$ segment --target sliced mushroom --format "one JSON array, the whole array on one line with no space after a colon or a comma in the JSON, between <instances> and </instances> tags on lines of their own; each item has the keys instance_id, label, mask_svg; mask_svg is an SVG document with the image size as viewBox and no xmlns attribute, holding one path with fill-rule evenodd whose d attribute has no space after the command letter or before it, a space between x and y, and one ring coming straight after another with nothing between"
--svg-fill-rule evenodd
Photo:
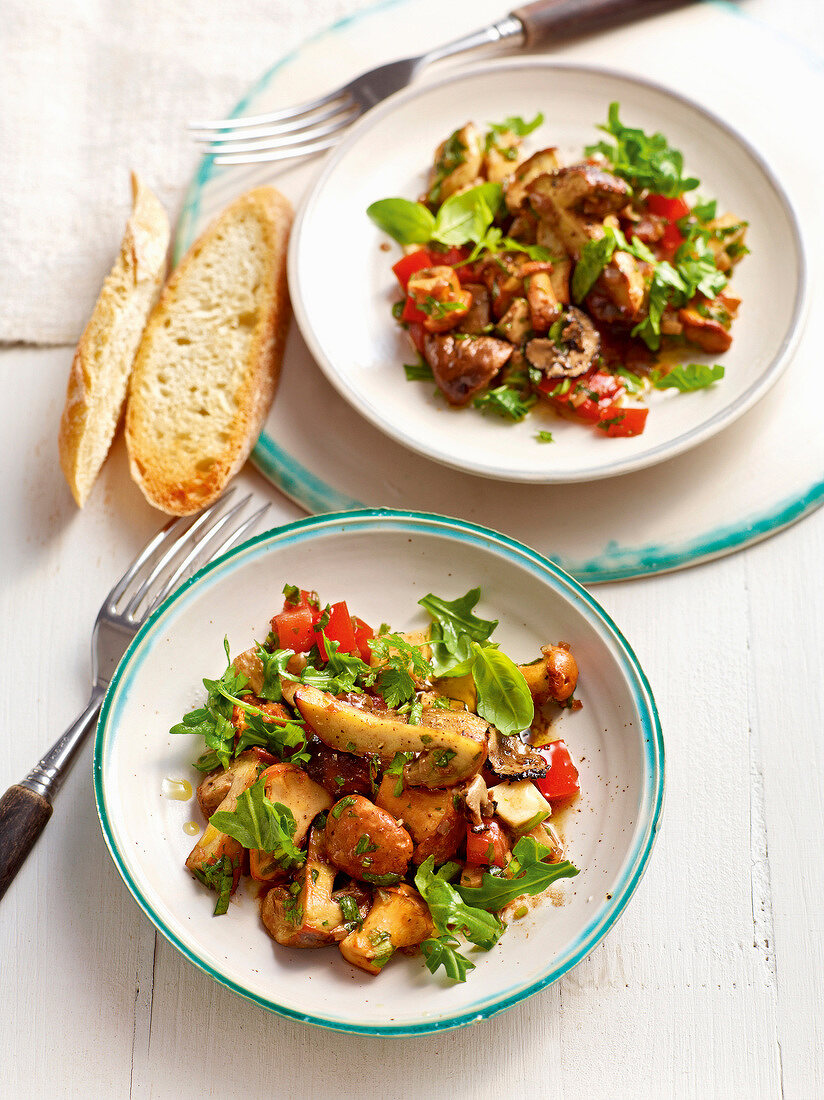
<instances>
[{"instance_id":1,"label":"sliced mushroom","mask_svg":"<svg viewBox=\"0 0 824 1100\"><path fill-rule=\"evenodd\" d=\"M578 668L576 660L570 651L569 643L560 642L556 645L546 645L541 647L542 657L532 664L518 666L526 681L535 703L539 705L551 698L559 703L564 702L574 693L578 678Z\"/></svg>"},{"instance_id":2,"label":"sliced mushroom","mask_svg":"<svg viewBox=\"0 0 824 1100\"><path fill-rule=\"evenodd\" d=\"M678 317L683 326L683 335L687 341L699 347L705 352L712 354L724 352L731 346L732 338L729 332L719 321L711 317L701 315L697 310L690 308L681 308L678 313Z\"/></svg>"},{"instance_id":3,"label":"sliced mushroom","mask_svg":"<svg viewBox=\"0 0 824 1100\"><path fill-rule=\"evenodd\" d=\"M264 772L265 794L272 802L280 804L289 809L296 823L296 830L293 839L296 846L302 845L311 823L318 814L332 806L333 800L328 791L310 777L301 767L288 763L280 763L271 766Z\"/></svg>"},{"instance_id":4,"label":"sliced mushroom","mask_svg":"<svg viewBox=\"0 0 824 1100\"><path fill-rule=\"evenodd\" d=\"M486 286L480 283L466 283L464 288L471 296L471 305L468 312L461 318L460 325L461 331L466 333L480 335L486 330L490 323L491 317L489 292Z\"/></svg>"},{"instance_id":5,"label":"sliced mushroom","mask_svg":"<svg viewBox=\"0 0 824 1100\"><path fill-rule=\"evenodd\" d=\"M248 681L248 685L255 694L259 695L263 688L264 672L262 661L257 652L257 647L252 647L233 658L232 663L236 671L246 676Z\"/></svg>"},{"instance_id":6,"label":"sliced mushroom","mask_svg":"<svg viewBox=\"0 0 824 1100\"><path fill-rule=\"evenodd\" d=\"M518 737L502 735L496 728L491 728L489 738L489 750L487 766L495 775L502 779L516 779L541 778L546 775L548 765L546 759L523 743Z\"/></svg>"},{"instance_id":7,"label":"sliced mushroom","mask_svg":"<svg viewBox=\"0 0 824 1100\"><path fill-rule=\"evenodd\" d=\"M600 352L600 337L591 320L580 310L575 307L567 307L566 322L560 334L561 345L548 338L534 338L527 343L525 350L528 361L550 378L572 378L580 376L593 366Z\"/></svg>"},{"instance_id":8,"label":"sliced mushroom","mask_svg":"<svg viewBox=\"0 0 824 1100\"><path fill-rule=\"evenodd\" d=\"M459 339L451 335L441 336L427 335L424 342L424 358L432 369L435 380L449 403L455 406L465 406L478 392L487 387L512 354L512 346L508 343L489 336L470 337Z\"/></svg>"},{"instance_id":9,"label":"sliced mushroom","mask_svg":"<svg viewBox=\"0 0 824 1100\"><path fill-rule=\"evenodd\" d=\"M340 944L340 951L347 961L371 974L378 974L397 950L417 945L434 935L434 927L428 907L419 893L406 883L396 887L382 888L375 891L375 901L361 928L348 935Z\"/></svg>"},{"instance_id":10,"label":"sliced mushroom","mask_svg":"<svg viewBox=\"0 0 824 1100\"><path fill-rule=\"evenodd\" d=\"M532 329L536 332L546 332L561 313L558 301L554 293L549 272L543 271L528 275L525 281L527 288L527 297Z\"/></svg>"},{"instance_id":11,"label":"sliced mushroom","mask_svg":"<svg viewBox=\"0 0 824 1100\"><path fill-rule=\"evenodd\" d=\"M331 896L336 872L327 860L323 832L314 827L310 834L306 860L293 886L298 886L297 892L287 887L275 887L266 894L261 905L261 919L267 931L278 943L295 948L319 948L338 941L346 936L340 904Z\"/></svg>"},{"instance_id":12,"label":"sliced mushroom","mask_svg":"<svg viewBox=\"0 0 824 1100\"><path fill-rule=\"evenodd\" d=\"M576 258L588 241L603 234L603 219L610 213L623 207L628 202L629 190L625 182L593 165L581 164L562 168L551 174L540 176L527 186L527 194L533 209L542 220L546 220L557 234L569 254Z\"/></svg>"},{"instance_id":13,"label":"sliced mushroom","mask_svg":"<svg viewBox=\"0 0 824 1100\"><path fill-rule=\"evenodd\" d=\"M415 864L420 865L432 854L437 865L445 862L455 854L466 833L465 821L455 804L458 800L450 790L403 789L396 795L397 777L387 775L383 779L376 798L376 804L389 813L408 831L414 844L412 859Z\"/></svg>"},{"instance_id":14,"label":"sliced mushroom","mask_svg":"<svg viewBox=\"0 0 824 1100\"><path fill-rule=\"evenodd\" d=\"M466 817L470 824L477 826L483 826L485 821L494 815L494 806L488 796L487 785L482 776L476 775L460 794L461 802L464 808Z\"/></svg>"},{"instance_id":15,"label":"sliced mushroom","mask_svg":"<svg viewBox=\"0 0 824 1100\"><path fill-rule=\"evenodd\" d=\"M520 151L522 140L518 135L509 130L505 130L488 136L483 161L483 174L489 182L502 182L514 173L520 160Z\"/></svg>"},{"instance_id":16,"label":"sliced mushroom","mask_svg":"<svg viewBox=\"0 0 824 1100\"><path fill-rule=\"evenodd\" d=\"M415 774L420 777L414 785L431 786L453 785L479 771L485 758L487 722L465 712L425 711L421 725L411 725L395 711L366 712L313 687L299 684L294 694L295 704L306 721L322 741L334 750L362 755L374 754L388 764L398 752L422 753L425 758L436 758L428 763L424 762ZM455 721L448 720L450 713L455 715Z\"/></svg>"},{"instance_id":17,"label":"sliced mushroom","mask_svg":"<svg viewBox=\"0 0 824 1100\"><path fill-rule=\"evenodd\" d=\"M511 303L507 311L497 324L496 331L499 335L518 348L532 331L530 312L527 300L521 297L516 297Z\"/></svg>"},{"instance_id":18,"label":"sliced mushroom","mask_svg":"<svg viewBox=\"0 0 824 1100\"><path fill-rule=\"evenodd\" d=\"M534 180L540 176L553 172L558 169L557 148L549 148L538 151L518 166L511 181L504 187L504 195L507 206L511 213L516 213L522 208L527 197L527 187Z\"/></svg>"},{"instance_id":19,"label":"sliced mushroom","mask_svg":"<svg viewBox=\"0 0 824 1100\"><path fill-rule=\"evenodd\" d=\"M645 269L649 265L643 265L627 252L617 250L596 281L594 289L609 299L617 311L619 321L626 324L634 324L642 313L647 291L647 282L645 276Z\"/></svg>"},{"instance_id":20,"label":"sliced mushroom","mask_svg":"<svg viewBox=\"0 0 824 1100\"><path fill-rule=\"evenodd\" d=\"M239 879L243 850L239 842L221 832L210 823L193 848L185 863L186 868L199 877L226 856L234 869L232 892L235 890ZM257 780L261 761L255 752L247 751L238 756L226 773L231 777L228 790L217 807L213 808L213 800L209 800L206 807L212 810L211 816L216 810L231 811L235 810L239 796ZM220 791L226 789L222 784Z\"/></svg>"},{"instance_id":21,"label":"sliced mushroom","mask_svg":"<svg viewBox=\"0 0 824 1100\"><path fill-rule=\"evenodd\" d=\"M480 174L483 156L480 135L474 125L470 122L450 135L436 150L433 166L430 173L426 201L438 205L451 195L472 184Z\"/></svg>"}]
</instances>

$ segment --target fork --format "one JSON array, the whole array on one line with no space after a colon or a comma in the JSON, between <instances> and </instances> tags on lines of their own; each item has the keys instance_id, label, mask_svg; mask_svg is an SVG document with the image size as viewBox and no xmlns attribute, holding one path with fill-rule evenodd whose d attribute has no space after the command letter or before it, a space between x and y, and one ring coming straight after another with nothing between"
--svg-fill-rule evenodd
<instances>
[{"instance_id":1,"label":"fork","mask_svg":"<svg viewBox=\"0 0 824 1100\"><path fill-rule=\"evenodd\" d=\"M313 155L329 149L340 140L347 128L367 110L412 82L424 67L455 54L509 45L518 48L535 49L679 7L695 0L538 0L517 9L491 25L415 57L393 61L367 71L341 87L314 99L262 115L189 123L194 141L202 143L217 165L244 164L278 161Z\"/></svg>"},{"instance_id":2,"label":"fork","mask_svg":"<svg viewBox=\"0 0 824 1100\"><path fill-rule=\"evenodd\" d=\"M170 521L141 551L109 593L99 611L92 634L92 691L86 708L21 782L10 787L0 799L0 899L18 872L50 818L53 810L51 799L60 788L89 732L93 729L108 686L117 665L136 633L153 611L192 573L233 545L258 522L270 507L268 503L243 519L243 514L253 497L250 493L230 508L225 507L235 489L231 489L194 519L187 517Z\"/></svg>"}]
</instances>

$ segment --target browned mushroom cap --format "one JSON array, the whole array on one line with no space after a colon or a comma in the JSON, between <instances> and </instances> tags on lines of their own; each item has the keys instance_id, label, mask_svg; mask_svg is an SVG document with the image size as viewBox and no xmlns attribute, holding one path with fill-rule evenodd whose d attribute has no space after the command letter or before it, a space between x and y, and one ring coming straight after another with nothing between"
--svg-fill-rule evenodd
<instances>
[{"instance_id":1,"label":"browned mushroom cap","mask_svg":"<svg viewBox=\"0 0 824 1100\"><path fill-rule=\"evenodd\" d=\"M593 366L600 352L600 334L585 313L574 307L568 307L565 318L566 322L560 334L561 343L557 344L549 338L534 338L526 344L525 353L529 362L551 378L572 378L580 376Z\"/></svg>"},{"instance_id":2,"label":"browned mushroom cap","mask_svg":"<svg viewBox=\"0 0 824 1100\"><path fill-rule=\"evenodd\" d=\"M588 218L601 219L625 206L629 200L630 194L628 185L621 179L592 164L584 163L558 169L554 172L540 177L528 187L528 193L534 209L541 215L548 204L555 208L579 213Z\"/></svg>"},{"instance_id":3,"label":"browned mushroom cap","mask_svg":"<svg viewBox=\"0 0 824 1100\"><path fill-rule=\"evenodd\" d=\"M513 346L507 342L488 336L474 338L458 339L451 335L441 336L427 335L424 345L424 358L432 369L435 380L450 404L457 406L466 405L474 395L487 386L512 355Z\"/></svg>"},{"instance_id":4,"label":"browned mushroom cap","mask_svg":"<svg viewBox=\"0 0 824 1100\"><path fill-rule=\"evenodd\" d=\"M523 743L518 737L502 735L494 726L490 730L487 766L499 778L514 779L541 778L546 775L548 765L546 759Z\"/></svg>"}]
</instances>

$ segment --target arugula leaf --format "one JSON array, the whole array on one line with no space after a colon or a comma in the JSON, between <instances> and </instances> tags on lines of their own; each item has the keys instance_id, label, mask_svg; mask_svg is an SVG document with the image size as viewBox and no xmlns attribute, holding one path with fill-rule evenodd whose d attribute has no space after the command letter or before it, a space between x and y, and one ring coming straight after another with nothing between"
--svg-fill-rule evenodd
<instances>
[{"instance_id":1,"label":"arugula leaf","mask_svg":"<svg viewBox=\"0 0 824 1100\"><path fill-rule=\"evenodd\" d=\"M429 856L420 866L415 876L415 886L426 902L439 935L448 935L455 932L461 933L471 942L489 951L498 941L506 926L494 915L464 902L456 887L449 881L461 870L457 863L446 863L436 872L434 868L434 856Z\"/></svg>"},{"instance_id":2,"label":"arugula leaf","mask_svg":"<svg viewBox=\"0 0 824 1100\"><path fill-rule=\"evenodd\" d=\"M382 230L402 245L426 243L432 238L435 219L429 209L421 203L398 197L382 199L372 203L366 212L370 219Z\"/></svg>"},{"instance_id":3,"label":"arugula leaf","mask_svg":"<svg viewBox=\"0 0 824 1100\"><path fill-rule=\"evenodd\" d=\"M598 128L615 139L614 143L603 141L585 148L585 155L601 154L611 165L613 172L639 190L646 188L653 192L670 197L676 197L697 187L700 181L696 178L683 176L683 156L681 152L671 147L660 131L648 136L643 130L624 126L619 117L619 103L613 102L609 107L607 124Z\"/></svg>"},{"instance_id":4,"label":"arugula leaf","mask_svg":"<svg viewBox=\"0 0 824 1100\"><path fill-rule=\"evenodd\" d=\"M654 271L648 298L648 312L646 317L631 329L631 337L640 336L651 350L656 350L660 347L661 333L661 320L663 313L671 298L684 302L687 291L687 287L679 274L667 261L657 263Z\"/></svg>"},{"instance_id":5,"label":"arugula leaf","mask_svg":"<svg viewBox=\"0 0 824 1100\"><path fill-rule=\"evenodd\" d=\"M194 871L195 877L207 887L216 891L219 895L212 915L222 915L227 912L231 895L236 864L228 855L224 854L214 862Z\"/></svg>"},{"instance_id":6,"label":"arugula leaf","mask_svg":"<svg viewBox=\"0 0 824 1100\"><path fill-rule=\"evenodd\" d=\"M208 750L199 757L194 763L194 767L198 770L205 773L213 770L220 766L220 760L217 754L214 750Z\"/></svg>"},{"instance_id":7,"label":"arugula leaf","mask_svg":"<svg viewBox=\"0 0 824 1100\"><path fill-rule=\"evenodd\" d=\"M439 209L431 233L431 239L450 246L459 246L471 241L477 242L483 239L493 222L496 214L503 200L503 190L501 184L485 182L466 191L450 196Z\"/></svg>"},{"instance_id":8,"label":"arugula leaf","mask_svg":"<svg viewBox=\"0 0 824 1100\"><path fill-rule=\"evenodd\" d=\"M717 364L712 366L702 363L678 364L665 374L657 372L653 374L652 379L653 386L657 389L673 388L683 392L691 392L705 388L722 379L725 373L724 366Z\"/></svg>"},{"instance_id":9,"label":"arugula leaf","mask_svg":"<svg viewBox=\"0 0 824 1100\"><path fill-rule=\"evenodd\" d=\"M282 700L281 680L286 671L286 666L290 658L294 655L294 651L286 649L281 649L271 652L258 643L256 649L256 653L263 666L263 684L259 696L269 701L278 702Z\"/></svg>"},{"instance_id":10,"label":"arugula leaf","mask_svg":"<svg viewBox=\"0 0 824 1100\"><path fill-rule=\"evenodd\" d=\"M482 910L497 911L518 897L525 894L535 895L542 892L557 879L577 876L579 870L569 861L550 863L544 862L546 856L550 854L550 849L540 844L532 837L520 837L513 849L513 855L506 868L503 877L484 872L481 887L466 887L458 885L454 888L465 902Z\"/></svg>"},{"instance_id":11,"label":"arugula leaf","mask_svg":"<svg viewBox=\"0 0 824 1100\"><path fill-rule=\"evenodd\" d=\"M520 387L514 388L506 384L502 384L475 397L473 401L473 406L485 413L491 413L518 422L524 419L537 400L537 395L531 393L524 396Z\"/></svg>"},{"instance_id":12,"label":"arugula leaf","mask_svg":"<svg viewBox=\"0 0 824 1100\"><path fill-rule=\"evenodd\" d=\"M418 601L434 620L430 632L430 643L432 650L432 667L436 675L441 675L453 669L456 664L466 661L471 655L471 642L487 642L498 625L498 621L483 620L472 613L479 600L481 593L479 587L470 590L462 597L449 601L430 593Z\"/></svg>"},{"instance_id":13,"label":"arugula leaf","mask_svg":"<svg viewBox=\"0 0 824 1100\"><path fill-rule=\"evenodd\" d=\"M533 120L527 122L519 116L510 116L506 118L500 123L489 123L489 128L493 133L498 134L509 132L519 137L524 137L530 134L544 122L544 116L542 112L538 112Z\"/></svg>"},{"instance_id":14,"label":"arugula leaf","mask_svg":"<svg viewBox=\"0 0 824 1100\"><path fill-rule=\"evenodd\" d=\"M617 246L616 235L608 228L603 237L590 240L584 245L573 273L571 289L573 299L577 302L581 302L586 296L610 260Z\"/></svg>"},{"instance_id":15,"label":"arugula leaf","mask_svg":"<svg viewBox=\"0 0 824 1100\"><path fill-rule=\"evenodd\" d=\"M224 768L228 767L235 752L235 730L231 722L233 706L239 694L248 692L246 676L236 671L231 661L228 638L224 638L224 646L227 662L227 668L218 680L204 678L203 683L207 690L206 706L192 710L183 717L182 721L170 729L171 734L193 734L203 736L208 749L214 751L220 763Z\"/></svg>"},{"instance_id":16,"label":"arugula leaf","mask_svg":"<svg viewBox=\"0 0 824 1100\"><path fill-rule=\"evenodd\" d=\"M475 656L472 666L472 674L477 690L477 713L493 725L504 735L518 734L530 726L534 716L534 703L523 674L506 654L492 647L482 647L476 643L472 644Z\"/></svg>"},{"instance_id":17,"label":"arugula leaf","mask_svg":"<svg viewBox=\"0 0 824 1100\"><path fill-rule=\"evenodd\" d=\"M468 971L475 968L475 964L454 949L460 944L453 936L443 935L437 938L431 938L422 942L421 948L427 968L433 975L442 965L447 977L458 982L465 982Z\"/></svg>"},{"instance_id":18,"label":"arugula leaf","mask_svg":"<svg viewBox=\"0 0 824 1100\"><path fill-rule=\"evenodd\" d=\"M246 849L259 849L271 854L274 861L287 869L304 863L305 854L295 846L293 839L296 831L296 822L290 809L279 803L274 803L265 795L265 780L261 778L239 796L235 811L218 811L208 820L215 828L236 840Z\"/></svg>"}]
</instances>

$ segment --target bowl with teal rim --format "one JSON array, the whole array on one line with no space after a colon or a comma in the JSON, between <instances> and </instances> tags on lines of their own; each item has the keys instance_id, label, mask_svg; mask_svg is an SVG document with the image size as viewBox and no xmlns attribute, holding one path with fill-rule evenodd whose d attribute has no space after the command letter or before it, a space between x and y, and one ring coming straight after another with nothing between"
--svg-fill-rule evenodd
<instances>
[{"instance_id":1,"label":"bowl with teal rim","mask_svg":"<svg viewBox=\"0 0 824 1100\"><path fill-rule=\"evenodd\" d=\"M602 941L625 908L647 866L660 821L664 782L664 751L661 728L650 686L628 642L600 605L558 566L525 546L483 527L430 514L384 510L358 510L305 519L259 535L202 569L157 609L131 643L111 682L98 725L94 762L95 797L105 840L124 883L158 930L190 961L215 980L261 1006L286 1017L347 1032L399 1036L446 1030L495 1015L552 984ZM569 641L579 665L581 710L563 712L554 728L566 741L580 771L581 794L554 821L579 875L551 888L549 896L510 926L492 952L470 952L476 967L463 985L429 973L420 957L397 956L376 978L350 967L335 948L297 950L280 947L263 929L253 882L246 878L224 916L213 917L214 899L184 868L194 823L204 826L195 800L167 797L195 787L200 777L192 763L203 749L202 740L168 733L184 713L203 702L202 678L221 675L224 637L234 655L266 636L286 583L317 590L324 601L346 600L352 613L373 624L388 622L397 630L423 629L430 621L417 601L430 591L452 600L474 586L482 589L477 614L500 621L494 639L518 662L533 660L545 642Z\"/></svg>"}]
</instances>

